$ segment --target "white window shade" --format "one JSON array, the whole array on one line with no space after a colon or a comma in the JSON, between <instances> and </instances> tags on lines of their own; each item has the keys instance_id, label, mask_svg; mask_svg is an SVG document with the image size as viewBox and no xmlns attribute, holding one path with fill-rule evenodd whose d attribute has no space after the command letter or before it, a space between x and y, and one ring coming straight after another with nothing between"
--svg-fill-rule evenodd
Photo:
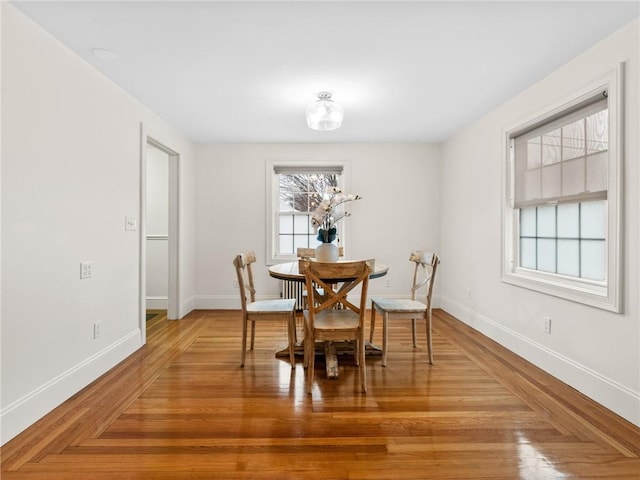
<instances>
[{"instance_id":1,"label":"white window shade","mask_svg":"<svg viewBox=\"0 0 640 480\"><path fill-rule=\"evenodd\" d=\"M527 206L601 199L607 199L609 148L608 100L606 91L601 90L589 95L575 106L569 113L565 112L561 117L552 117L541 124L535 124L511 136L511 147L513 151L514 171L514 190L513 207L522 208Z\"/></svg>"},{"instance_id":2,"label":"white window shade","mask_svg":"<svg viewBox=\"0 0 640 480\"><path fill-rule=\"evenodd\" d=\"M293 165L277 165L273 166L273 173L278 174L286 174L290 175L301 174L333 174L340 175L343 171L343 165L299 165L295 164Z\"/></svg>"}]
</instances>

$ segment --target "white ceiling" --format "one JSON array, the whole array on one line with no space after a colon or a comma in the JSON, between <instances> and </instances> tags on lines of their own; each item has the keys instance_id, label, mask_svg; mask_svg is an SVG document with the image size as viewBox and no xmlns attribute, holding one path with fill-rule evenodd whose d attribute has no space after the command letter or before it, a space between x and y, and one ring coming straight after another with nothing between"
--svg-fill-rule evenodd
<instances>
[{"instance_id":1,"label":"white ceiling","mask_svg":"<svg viewBox=\"0 0 640 480\"><path fill-rule=\"evenodd\" d=\"M640 15L639 1L612 2L572 1L548 2L438 2L294 1L288 2L152 1L56 2L12 1L14 5L131 94L197 142L439 142L523 90ZM345 107L344 127L334 132L313 132L306 127L303 110L321 90L328 90ZM90 53L94 46L109 49L117 58L105 60Z\"/></svg>"}]
</instances>

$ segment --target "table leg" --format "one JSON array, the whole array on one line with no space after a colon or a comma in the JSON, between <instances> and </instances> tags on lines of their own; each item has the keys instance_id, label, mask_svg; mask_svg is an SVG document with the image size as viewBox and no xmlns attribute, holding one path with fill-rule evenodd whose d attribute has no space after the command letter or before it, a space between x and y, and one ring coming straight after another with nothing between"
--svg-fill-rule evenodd
<instances>
[{"instance_id":1,"label":"table leg","mask_svg":"<svg viewBox=\"0 0 640 480\"><path fill-rule=\"evenodd\" d=\"M324 341L324 349L326 369L327 378L338 378L339 376L338 361L337 354L334 342L330 341Z\"/></svg>"}]
</instances>

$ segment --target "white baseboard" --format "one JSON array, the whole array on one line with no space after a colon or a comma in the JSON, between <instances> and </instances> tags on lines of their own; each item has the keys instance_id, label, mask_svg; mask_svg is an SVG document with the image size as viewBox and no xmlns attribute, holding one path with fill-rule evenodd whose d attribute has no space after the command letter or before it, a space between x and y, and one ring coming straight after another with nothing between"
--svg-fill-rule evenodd
<instances>
[{"instance_id":1,"label":"white baseboard","mask_svg":"<svg viewBox=\"0 0 640 480\"><path fill-rule=\"evenodd\" d=\"M4 408L0 412L0 444L4 444L75 394L130 355L142 346L140 328L136 330L77 365L56 377Z\"/></svg>"},{"instance_id":2,"label":"white baseboard","mask_svg":"<svg viewBox=\"0 0 640 480\"><path fill-rule=\"evenodd\" d=\"M167 310L168 306L168 297L146 297L146 310Z\"/></svg>"},{"instance_id":3,"label":"white baseboard","mask_svg":"<svg viewBox=\"0 0 640 480\"><path fill-rule=\"evenodd\" d=\"M195 309L196 309L196 302L195 297L192 297L187 300L180 303L179 308L179 318L182 318Z\"/></svg>"},{"instance_id":4,"label":"white baseboard","mask_svg":"<svg viewBox=\"0 0 640 480\"><path fill-rule=\"evenodd\" d=\"M508 328L496 321L469 309L468 307L443 296L440 300L441 308L473 328L535 365L612 411L634 424L640 427L640 392L636 392L601 374L513 330Z\"/></svg>"},{"instance_id":5,"label":"white baseboard","mask_svg":"<svg viewBox=\"0 0 640 480\"><path fill-rule=\"evenodd\" d=\"M195 309L216 310L240 310L241 308L240 294L239 293L235 295L203 295L195 297ZM256 300L266 300L279 298L279 296L257 296Z\"/></svg>"}]
</instances>

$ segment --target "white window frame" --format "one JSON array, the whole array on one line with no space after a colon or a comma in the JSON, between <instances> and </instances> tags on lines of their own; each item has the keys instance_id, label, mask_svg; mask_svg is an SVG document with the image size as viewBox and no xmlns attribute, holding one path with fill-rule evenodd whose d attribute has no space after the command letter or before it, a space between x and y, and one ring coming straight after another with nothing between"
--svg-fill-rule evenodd
<instances>
[{"instance_id":1,"label":"white window frame","mask_svg":"<svg viewBox=\"0 0 640 480\"><path fill-rule=\"evenodd\" d=\"M503 133L503 156L504 160L503 189L503 207L502 278L503 282L610 311L622 312L622 269L621 254L622 227L623 107L623 80L624 64L622 63L614 70L609 72L573 94L505 129ZM514 190L515 182L514 159L511 145L513 140L519 133L568 111L595 93L599 89L608 91L609 125L609 149L607 194L606 279L603 283L518 267L519 249L519 209L514 208Z\"/></svg>"},{"instance_id":2,"label":"white window frame","mask_svg":"<svg viewBox=\"0 0 640 480\"><path fill-rule=\"evenodd\" d=\"M297 259L295 254L286 255L278 254L277 249L278 241L276 237L278 232L278 199L275 194L278 190L278 177L276 170L284 168L307 170L316 166L320 170L329 167L338 167L342 169L339 186L344 191L350 191L351 165L349 161L338 161L270 160L265 160L266 195L265 199L266 211L266 252L265 256L267 265L293 261ZM347 222L343 222L340 226L340 245L346 248L348 235Z\"/></svg>"}]
</instances>

